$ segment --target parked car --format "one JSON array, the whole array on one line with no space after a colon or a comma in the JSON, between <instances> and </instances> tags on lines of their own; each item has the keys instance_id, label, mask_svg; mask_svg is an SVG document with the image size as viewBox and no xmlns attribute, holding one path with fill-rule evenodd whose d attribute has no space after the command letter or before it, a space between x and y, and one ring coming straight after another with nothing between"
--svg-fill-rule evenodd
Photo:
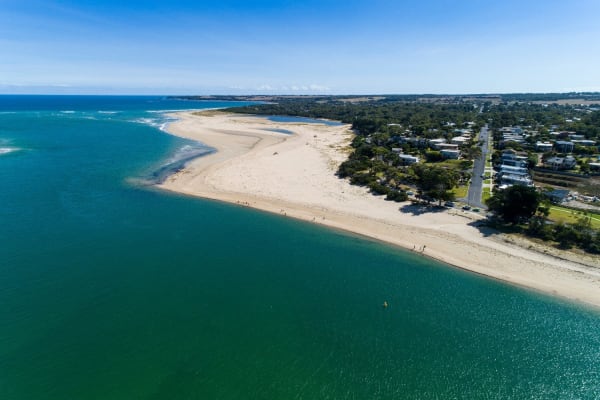
<instances>
[{"instance_id":1,"label":"parked car","mask_svg":"<svg viewBox=\"0 0 600 400\"><path fill-rule=\"evenodd\" d=\"M469 210L472 208L470 206L466 205L461 208L464 210Z\"/></svg>"},{"instance_id":2,"label":"parked car","mask_svg":"<svg viewBox=\"0 0 600 400\"><path fill-rule=\"evenodd\" d=\"M455 203L451 201L446 201L444 205L447 207L454 207L455 205Z\"/></svg>"}]
</instances>

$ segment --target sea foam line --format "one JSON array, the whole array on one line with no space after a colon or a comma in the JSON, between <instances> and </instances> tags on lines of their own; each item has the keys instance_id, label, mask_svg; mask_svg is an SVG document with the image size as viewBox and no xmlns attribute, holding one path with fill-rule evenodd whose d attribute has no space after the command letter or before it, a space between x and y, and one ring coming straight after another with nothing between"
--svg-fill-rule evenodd
<instances>
[{"instance_id":1,"label":"sea foam line","mask_svg":"<svg viewBox=\"0 0 600 400\"><path fill-rule=\"evenodd\" d=\"M0 155L8 154L14 152L21 150L20 148L8 147L0 147Z\"/></svg>"}]
</instances>

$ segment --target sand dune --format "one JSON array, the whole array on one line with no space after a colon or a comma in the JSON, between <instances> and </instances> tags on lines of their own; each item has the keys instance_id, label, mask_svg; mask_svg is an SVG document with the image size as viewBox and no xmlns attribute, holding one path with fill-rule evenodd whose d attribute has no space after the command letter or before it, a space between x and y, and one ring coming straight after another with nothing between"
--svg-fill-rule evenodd
<instances>
[{"instance_id":1,"label":"sand dune","mask_svg":"<svg viewBox=\"0 0 600 400\"><path fill-rule=\"evenodd\" d=\"M290 123L275 123L264 118L212 111L201 113L177 113L179 120L168 127L169 132L178 136L199 141L217 149L216 153L196 159L160 185L163 189L256 208L353 232L419 252L452 265L511 283L600 307L600 258L591 256L568 254L527 242L521 243L509 237L488 232L478 226L482 217L474 213L457 210L437 212L422 212L407 203L389 202L334 176L337 166L346 158L353 135L348 126L329 126L322 124ZM274 132L282 129L293 132L292 135Z\"/></svg>"}]
</instances>

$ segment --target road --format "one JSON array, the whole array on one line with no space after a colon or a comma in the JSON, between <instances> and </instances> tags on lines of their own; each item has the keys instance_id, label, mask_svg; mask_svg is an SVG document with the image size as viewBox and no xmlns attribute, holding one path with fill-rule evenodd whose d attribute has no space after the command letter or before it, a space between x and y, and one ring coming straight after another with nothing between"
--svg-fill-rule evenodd
<instances>
[{"instance_id":1,"label":"road","mask_svg":"<svg viewBox=\"0 0 600 400\"><path fill-rule=\"evenodd\" d=\"M468 205L481 208L487 208L482 202L482 191L484 179L482 177L485 171L485 165L488 155L489 141L490 139L488 126L487 124L481 128L480 135L480 140L482 153L480 157L474 160L473 173L466 201Z\"/></svg>"}]
</instances>

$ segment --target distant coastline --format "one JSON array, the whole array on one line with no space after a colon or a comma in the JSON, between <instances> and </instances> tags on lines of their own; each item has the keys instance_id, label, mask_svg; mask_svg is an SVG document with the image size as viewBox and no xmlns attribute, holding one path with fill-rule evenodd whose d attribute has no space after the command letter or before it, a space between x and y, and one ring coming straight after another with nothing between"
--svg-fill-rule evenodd
<instances>
[{"instance_id":1,"label":"distant coastline","mask_svg":"<svg viewBox=\"0 0 600 400\"><path fill-rule=\"evenodd\" d=\"M351 135L349 125L333 126L314 124L275 122L264 118L210 111L202 113L185 112L174 114L179 120L167 125L167 131L178 136L198 141L215 148L216 152L187 162L184 168L167 177L159 186L167 190L247 206L352 232L392 244L476 273L546 293L600 307L600 271L597 267L597 257L572 255L568 260L550 255L552 249L528 243L529 249L502 235L492 234L479 226L478 221L481 217L476 214L455 210L433 213L416 209L408 204L399 205L371 195L363 188L352 186L334 175L338 164L346 158ZM277 132L277 130L292 131L292 135Z\"/></svg>"},{"instance_id":2,"label":"distant coastline","mask_svg":"<svg viewBox=\"0 0 600 400\"><path fill-rule=\"evenodd\" d=\"M386 94L338 95L294 95L290 94L286 95L267 94L261 95L210 95L170 96L170 98L185 100L208 101L241 101L264 102L275 102L293 99L303 99L308 100L325 99L351 103L356 102L385 100L390 101L413 101L436 102L445 102L449 100L474 101L474 100L494 102L509 101L543 103L572 104L600 104L600 92L562 92L540 93L521 92L507 93L487 93L455 94L451 93L441 94L422 93L404 94Z\"/></svg>"}]
</instances>

